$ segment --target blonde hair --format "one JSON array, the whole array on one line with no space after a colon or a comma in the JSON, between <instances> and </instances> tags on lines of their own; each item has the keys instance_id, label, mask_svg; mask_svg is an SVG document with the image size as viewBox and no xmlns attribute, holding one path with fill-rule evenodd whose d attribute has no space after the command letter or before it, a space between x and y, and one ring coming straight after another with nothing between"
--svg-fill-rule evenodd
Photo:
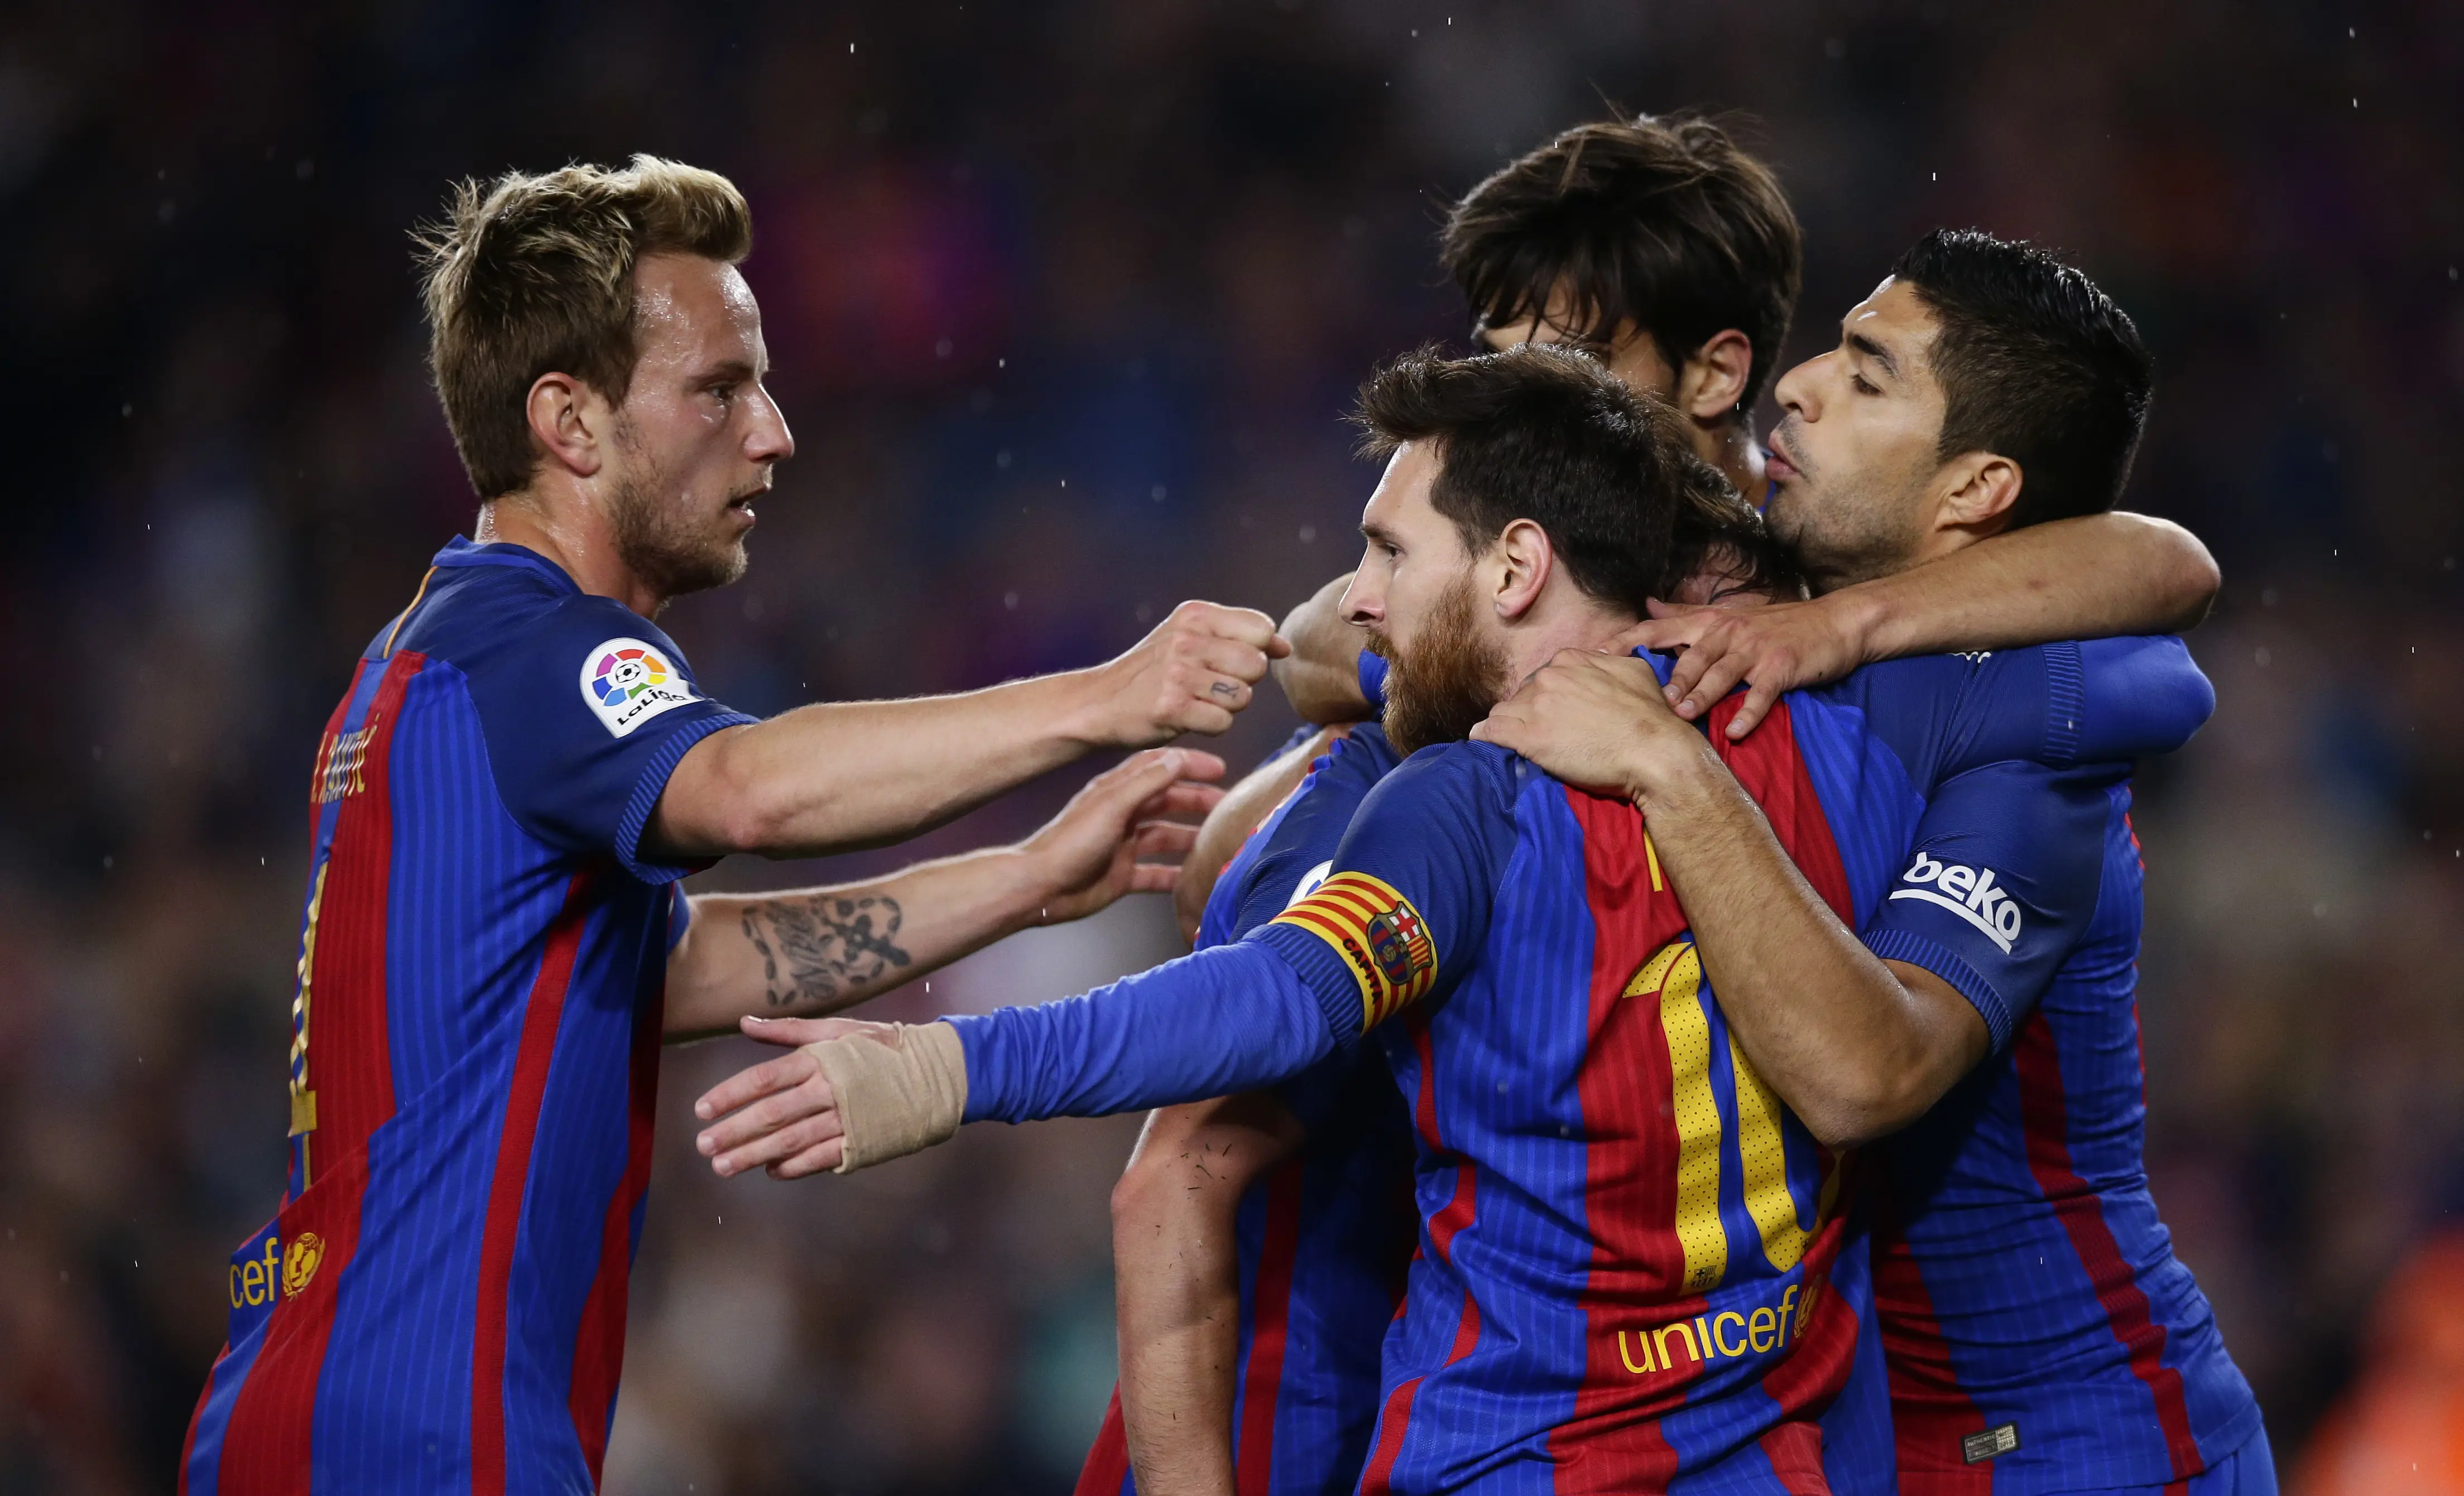
<instances>
[{"instance_id":1,"label":"blonde hair","mask_svg":"<svg viewBox=\"0 0 2464 1496\"><path fill-rule=\"evenodd\" d=\"M416 232L430 339L430 370L457 449L479 497L489 500L527 486L538 460L525 411L529 389L542 374L561 371L579 379L615 404L624 401L638 356L633 337L635 265L648 253L685 253L734 264L751 251L750 210L735 184L715 172L643 154L622 169L578 165L541 174L508 172L489 184L467 179L454 187L445 220Z\"/></svg>"}]
</instances>

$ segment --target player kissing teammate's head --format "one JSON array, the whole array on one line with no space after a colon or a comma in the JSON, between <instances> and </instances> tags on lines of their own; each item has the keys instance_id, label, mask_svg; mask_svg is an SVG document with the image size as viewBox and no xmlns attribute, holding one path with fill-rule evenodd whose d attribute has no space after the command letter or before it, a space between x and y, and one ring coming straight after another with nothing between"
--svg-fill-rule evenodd
<instances>
[{"instance_id":1,"label":"player kissing teammate's head","mask_svg":"<svg viewBox=\"0 0 2464 1496\"><path fill-rule=\"evenodd\" d=\"M1774 534L1796 549L1818 591L1894 573L2003 531L2112 508L2126 480L2149 405L2153 363L2131 319L2083 273L2038 247L1970 231L1936 231L1902 256L1889 277L1841 320L1839 346L1787 372L1774 387L1785 415L1771 434L1770 521Z\"/></svg>"},{"instance_id":2,"label":"player kissing teammate's head","mask_svg":"<svg viewBox=\"0 0 2464 1496\"><path fill-rule=\"evenodd\" d=\"M750 211L736 187L717 173L639 155L623 170L584 165L458 185L443 221L421 233L432 375L461 458L483 503L527 505L551 526L605 536L626 566L660 600L735 581L744 570L753 497L769 489L774 465L794 451L783 418L760 383L768 365L758 306L737 265L751 252Z\"/></svg>"},{"instance_id":3,"label":"player kissing teammate's head","mask_svg":"<svg viewBox=\"0 0 2464 1496\"><path fill-rule=\"evenodd\" d=\"M1752 509L1692 449L1683 417L1662 402L1637 394L1593 357L1537 342L1470 359L1448 359L1425 348L1385 366L1362 388L1357 414L1365 454L1390 460L1363 514L1364 558L1340 605L1393 665L1386 688L1388 735L1401 752L1465 737L1516 680L1562 648L1597 647L1642 613L1647 598L1697 595L1706 575L1729 589L1770 590L1789 585L1788 565Z\"/></svg>"}]
</instances>

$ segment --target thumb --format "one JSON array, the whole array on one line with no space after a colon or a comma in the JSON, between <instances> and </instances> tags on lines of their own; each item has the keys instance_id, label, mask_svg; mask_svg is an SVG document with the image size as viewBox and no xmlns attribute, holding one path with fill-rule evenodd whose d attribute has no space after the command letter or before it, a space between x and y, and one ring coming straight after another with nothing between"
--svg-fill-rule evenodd
<instances>
[{"instance_id":1,"label":"thumb","mask_svg":"<svg viewBox=\"0 0 2464 1496\"><path fill-rule=\"evenodd\" d=\"M1700 605L1672 604L1654 598L1646 598L1647 616L1654 620L1679 618L1704 610Z\"/></svg>"}]
</instances>

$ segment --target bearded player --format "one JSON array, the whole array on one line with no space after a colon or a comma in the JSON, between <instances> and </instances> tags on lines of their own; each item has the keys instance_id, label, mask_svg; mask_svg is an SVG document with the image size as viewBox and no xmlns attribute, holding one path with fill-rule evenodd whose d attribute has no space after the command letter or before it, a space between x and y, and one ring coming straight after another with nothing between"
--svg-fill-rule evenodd
<instances>
[{"instance_id":1,"label":"bearded player","mask_svg":"<svg viewBox=\"0 0 2464 1496\"><path fill-rule=\"evenodd\" d=\"M1669 411L1639 400L1587 359L1536 350L1462 363L1406 360L1364 391L1364 421L1397 454L1363 520L1371 549L1348 605L1394 633L1397 692L1386 723L1399 752L1435 744L1370 792L1319 886L1247 936L1078 1001L914 1028L795 1024L784 1037L832 1036L728 1082L703 1099L704 1147L723 1174L759 1163L785 1177L873 1162L943 1137L963 1119L1101 1111L1286 1078L1370 1034L1413 1107L1420 1237L1405 1310L1385 1344L1379 1420L1363 1488L1654 1488L1685 1475L1749 1490L1827 1490L1814 1416L1839 1391L1858 1348L1857 1282L1831 1286L1845 1231L1837 1156L1784 1111L1732 1048L1633 808L1569 793L1491 748L1458 741L1513 678L1560 646L1597 648L1630 627L1664 546L1672 491L1723 484L1685 451ZM1794 751L1738 756L1738 775L1777 810L1779 841L1819 867L1853 846L1991 833L2014 847L2071 845L2034 834L2091 801L2113 772L2010 766L1995 794L1969 796L1924 826L1925 797L1980 762L2046 749L2042 724L2065 676L2043 650L1983 663L1939 659L1866 672L1827 705L1825 753L1852 771L1816 803ZM2079 922L2049 869L2035 935L2000 958L2022 983L2057 958ZM1853 765L1886 762L1914 800L1868 796ZM1859 888L1855 918L1899 916ZM1836 886L1835 917L1852 916L1850 890Z\"/></svg>"},{"instance_id":2,"label":"bearded player","mask_svg":"<svg viewBox=\"0 0 2464 1496\"><path fill-rule=\"evenodd\" d=\"M290 1045L291 1160L280 1213L232 1259L231 1333L193 1416L181 1480L195 1494L584 1490L597 1485L622 1360L627 1273L642 1222L659 1040L726 1031L746 1016L828 1011L908 980L1024 925L1078 915L1170 876L1137 858L1185 847L1188 832L1155 818L1211 804L1215 759L1180 750L1144 754L1099 779L1027 843L923 865L862 886L758 896L681 897L677 880L732 851L804 857L905 838L1095 747L1146 747L1187 730L1222 731L1280 647L1263 615L1193 603L1111 664L956 697L804 708L760 722L709 700L653 618L670 599L738 577L757 503L794 444L769 393L759 310L737 266L751 248L747 207L725 178L645 156L624 171L581 167L465 187L427 246L432 366L448 423L481 503L475 543L455 539L367 649L319 748L310 794L314 839Z\"/></svg>"},{"instance_id":3,"label":"bearded player","mask_svg":"<svg viewBox=\"0 0 2464 1496\"><path fill-rule=\"evenodd\" d=\"M1381 1235L1387 1193L1356 1186L1392 1127L1309 1128L1275 1096L1242 1096L1163 1110L1152 1116L1113 1198L1122 1386L1082 1473L1078 1496L1115 1496L1135 1467L1155 1490L1221 1492L1300 1492L1349 1489L1365 1455L1375 1406L1360 1326L1383 1327L1394 1271L1374 1255ZM1676 117L1599 122L1571 131L1496 172L1455 208L1443 239L1444 257L1489 346L1559 341L1590 351L1631 386L1677 407L1690 445L1741 493L1759 496L1769 485L1750 413L1774 366L1797 295L1802 239L1775 176L1707 120ZM2163 522L2101 514L2017 532L1907 579L1878 579L1807 612L1794 632L1749 649L1700 631L1679 666L1681 686L1696 684L1707 701L1751 665L1757 692L1733 720L1742 732L1787 684L1772 661L1840 673L1864 656L2164 628L2195 619L2214 588L2214 570L2193 538ZM1300 649L1275 669L1296 708L1322 720L1369 711L1353 661L1374 694L1385 666L1335 606L1349 577L1337 579L1284 626ZM1327 747L1323 737L1260 769L1212 815L1176 891L1186 930L1210 915L1216 936L1242 903L1236 892L1207 898L1217 871ZM1710 602L1713 579L1676 577L1658 595L1683 604ZM1854 649L1832 647L1827 619L1856 619Z\"/></svg>"}]
</instances>

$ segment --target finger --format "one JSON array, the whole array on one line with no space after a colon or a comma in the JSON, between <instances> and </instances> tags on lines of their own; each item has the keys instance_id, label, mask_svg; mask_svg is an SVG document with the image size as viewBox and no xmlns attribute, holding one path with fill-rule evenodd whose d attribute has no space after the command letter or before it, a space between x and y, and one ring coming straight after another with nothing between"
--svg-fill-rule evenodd
<instances>
[{"instance_id":1,"label":"finger","mask_svg":"<svg viewBox=\"0 0 2464 1496\"><path fill-rule=\"evenodd\" d=\"M1269 661L1264 649L1230 640L1213 639L1204 642L1185 657L1216 674L1233 678L1245 683L1260 681L1266 674Z\"/></svg>"},{"instance_id":2,"label":"finger","mask_svg":"<svg viewBox=\"0 0 2464 1496\"><path fill-rule=\"evenodd\" d=\"M1230 729L1234 719L1233 714L1222 707L1202 699L1193 698L1178 715L1174 725L1180 731L1217 737Z\"/></svg>"},{"instance_id":3,"label":"finger","mask_svg":"<svg viewBox=\"0 0 2464 1496\"><path fill-rule=\"evenodd\" d=\"M1141 857L1152 855L1184 855L1195 846L1199 833L1199 827L1178 823L1159 822L1141 826L1134 839L1134 854Z\"/></svg>"},{"instance_id":4,"label":"finger","mask_svg":"<svg viewBox=\"0 0 2464 1496\"><path fill-rule=\"evenodd\" d=\"M1223 758L1210 752L1187 747L1176 747L1162 752L1177 756L1177 775L1182 780L1208 781L1221 780L1228 770Z\"/></svg>"},{"instance_id":5,"label":"finger","mask_svg":"<svg viewBox=\"0 0 2464 1496\"><path fill-rule=\"evenodd\" d=\"M761 1043L784 1046L797 1046L832 1038L849 1030L857 1021L838 1019L768 1018L749 1015L740 1020L740 1030L747 1037Z\"/></svg>"},{"instance_id":6,"label":"finger","mask_svg":"<svg viewBox=\"0 0 2464 1496\"><path fill-rule=\"evenodd\" d=\"M1140 807L1140 819L1169 816L1195 816L1201 819L1225 798L1225 790L1210 785L1177 783L1151 799Z\"/></svg>"},{"instance_id":7,"label":"finger","mask_svg":"<svg viewBox=\"0 0 2464 1496\"><path fill-rule=\"evenodd\" d=\"M1271 659L1282 659L1291 656L1294 648L1282 634L1278 633L1270 637L1265 651Z\"/></svg>"},{"instance_id":8,"label":"finger","mask_svg":"<svg viewBox=\"0 0 2464 1496\"><path fill-rule=\"evenodd\" d=\"M789 1089L819 1073L813 1058L800 1051L742 1070L708 1090L695 1102L695 1116L708 1122L781 1090Z\"/></svg>"},{"instance_id":9,"label":"finger","mask_svg":"<svg viewBox=\"0 0 2464 1496\"><path fill-rule=\"evenodd\" d=\"M1274 621L1257 610L1199 602L1188 602L1176 608L1172 622L1181 624L1188 631L1237 641L1264 653L1278 637Z\"/></svg>"},{"instance_id":10,"label":"finger","mask_svg":"<svg viewBox=\"0 0 2464 1496\"><path fill-rule=\"evenodd\" d=\"M1127 891L1133 893L1169 892L1174 890L1180 869L1179 863L1140 863L1133 865Z\"/></svg>"},{"instance_id":11,"label":"finger","mask_svg":"<svg viewBox=\"0 0 2464 1496\"><path fill-rule=\"evenodd\" d=\"M1252 698L1253 691L1249 684L1238 679L1219 676L1206 683L1204 699L1234 712L1244 710Z\"/></svg>"},{"instance_id":12,"label":"finger","mask_svg":"<svg viewBox=\"0 0 2464 1496\"><path fill-rule=\"evenodd\" d=\"M1646 608L1649 620L1681 620L1714 610L1700 605L1667 603L1656 598L1646 598Z\"/></svg>"},{"instance_id":13,"label":"finger","mask_svg":"<svg viewBox=\"0 0 2464 1496\"><path fill-rule=\"evenodd\" d=\"M1715 661L1723 657L1726 651L1722 644L1705 642L1698 638L1677 658L1661 694L1671 704L1678 704L1691 692L1695 684Z\"/></svg>"},{"instance_id":14,"label":"finger","mask_svg":"<svg viewBox=\"0 0 2464 1496\"><path fill-rule=\"evenodd\" d=\"M827 1080L817 1074L807 1082L793 1089L764 1097L701 1130L695 1136L696 1151L709 1157L717 1157L755 1139L809 1117L835 1110L835 1101Z\"/></svg>"},{"instance_id":15,"label":"finger","mask_svg":"<svg viewBox=\"0 0 2464 1496\"><path fill-rule=\"evenodd\" d=\"M835 1111L805 1119L762 1134L712 1158L714 1170L725 1177L758 1167L784 1161L834 1138L842 1138L844 1130Z\"/></svg>"},{"instance_id":16,"label":"finger","mask_svg":"<svg viewBox=\"0 0 2464 1496\"><path fill-rule=\"evenodd\" d=\"M1744 701L1727 728L1727 736L1732 741L1741 740L1760 723L1782 693L1778 686L1752 683Z\"/></svg>"},{"instance_id":17,"label":"finger","mask_svg":"<svg viewBox=\"0 0 2464 1496\"><path fill-rule=\"evenodd\" d=\"M1705 713L1730 692L1750 667L1750 658L1743 651L1733 651L1719 658L1703 671L1683 700L1677 705L1678 714L1689 720Z\"/></svg>"},{"instance_id":18,"label":"finger","mask_svg":"<svg viewBox=\"0 0 2464 1496\"><path fill-rule=\"evenodd\" d=\"M790 1159L769 1165L766 1170L772 1177L783 1180L799 1178L835 1169L843 1158L845 1143L843 1137L818 1144Z\"/></svg>"}]
</instances>

